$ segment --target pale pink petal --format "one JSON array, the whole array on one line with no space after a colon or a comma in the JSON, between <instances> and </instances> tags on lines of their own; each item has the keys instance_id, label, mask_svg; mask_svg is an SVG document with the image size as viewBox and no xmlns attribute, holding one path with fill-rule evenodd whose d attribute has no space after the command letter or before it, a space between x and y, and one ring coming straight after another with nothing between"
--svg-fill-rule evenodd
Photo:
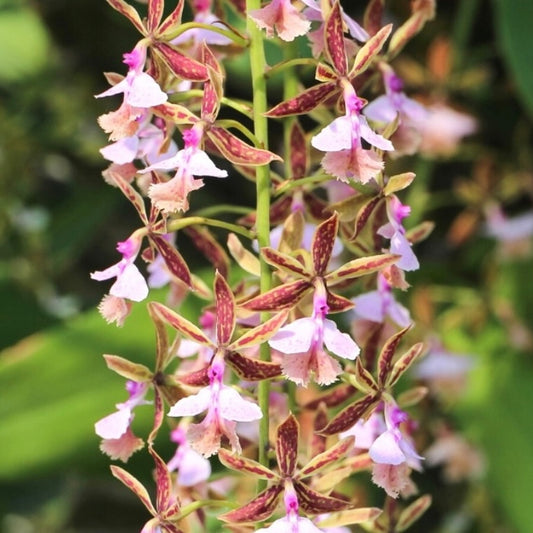
<instances>
[{"instance_id":1,"label":"pale pink petal","mask_svg":"<svg viewBox=\"0 0 533 533\"><path fill-rule=\"evenodd\" d=\"M323 350L318 350L316 356L315 362L311 366L315 373L315 381L320 385L328 385L336 381L338 375L342 372L342 368L338 362Z\"/></svg>"},{"instance_id":2,"label":"pale pink petal","mask_svg":"<svg viewBox=\"0 0 533 533\"><path fill-rule=\"evenodd\" d=\"M310 519L300 516L296 517L296 529L294 529L294 522L286 516L275 521L268 527L256 530L256 533L290 533L294 532L299 533L322 533L323 530L319 529Z\"/></svg>"},{"instance_id":3,"label":"pale pink petal","mask_svg":"<svg viewBox=\"0 0 533 533\"><path fill-rule=\"evenodd\" d=\"M119 276L122 272L124 267L125 261L121 261L109 267L103 271L96 271L90 274L90 278L98 281L102 281L110 279Z\"/></svg>"},{"instance_id":4,"label":"pale pink petal","mask_svg":"<svg viewBox=\"0 0 533 533\"><path fill-rule=\"evenodd\" d=\"M218 424L214 423L212 419L207 417L199 424L191 424L187 431L187 440L192 449L199 453L206 458L211 456L218 452L220 445L221 433Z\"/></svg>"},{"instance_id":5,"label":"pale pink petal","mask_svg":"<svg viewBox=\"0 0 533 533\"><path fill-rule=\"evenodd\" d=\"M355 436L355 448L368 450L374 442L377 436L386 430L385 424L381 415L373 413L366 422L360 420L350 429L339 434L340 438L345 438L349 436Z\"/></svg>"},{"instance_id":6,"label":"pale pink petal","mask_svg":"<svg viewBox=\"0 0 533 533\"><path fill-rule=\"evenodd\" d=\"M172 213L178 211L186 212L189 208L189 204L188 197L189 193L204 186L203 179L195 179L189 174L177 175L167 182L152 184L149 189L148 194L156 207L166 213Z\"/></svg>"},{"instance_id":7,"label":"pale pink petal","mask_svg":"<svg viewBox=\"0 0 533 533\"><path fill-rule=\"evenodd\" d=\"M242 450L239 439L237 435L236 430L237 422L229 420L224 420L221 426L221 430L228 440L233 452L238 455L242 454Z\"/></svg>"},{"instance_id":8,"label":"pale pink petal","mask_svg":"<svg viewBox=\"0 0 533 533\"><path fill-rule=\"evenodd\" d=\"M210 462L197 452L186 446L179 467L177 479L178 485L190 487L208 479L211 474L211 467Z\"/></svg>"},{"instance_id":9,"label":"pale pink petal","mask_svg":"<svg viewBox=\"0 0 533 533\"><path fill-rule=\"evenodd\" d=\"M429 114L425 106L424 106L417 101L407 97L403 98L401 106L401 111L405 116L407 118L415 122L421 122L428 119Z\"/></svg>"},{"instance_id":10,"label":"pale pink petal","mask_svg":"<svg viewBox=\"0 0 533 533\"><path fill-rule=\"evenodd\" d=\"M301 318L281 328L267 343L274 349L286 354L292 354L306 352L309 350L316 331L316 326L315 321L311 318Z\"/></svg>"},{"instance_id":11,"label":"pale pink petal","mask_svg":"<svg viewBox=\"0 0 533 533\"><path fill-rule=\"evenodd\" d=\"M236 390L227 386L223 386L219 394L219 413L221 417L227 420L242 422L248 422L262 418L262 412L258 405L250 401L243 399Z\"/></svg>"},{"instance_id":12,"label":"pale pink petal","mask_svg":"<svg viewBox=\"0 0 533 533\"><path fill-rule=\"evenodd\" d=\"M383 322L385 315L383 301L380 291L372 291L351 299L355 305L354 311L357 317L380 323Z\"/></svg>"},{"instance_id":13,"label":"pale pink petal","mask_svg":"<svg viewBox=\"0 0 533 533\"><path fill-rule=\"evenodd\" d=\"M373 462L394 465L398 465L406 461L406 457L400 447L392 431L385 431L373 443L369 450L369 454Z\"/></svg>"},{"instance_id":14,"label":"pale pink petal","mask_svg":"<svg viewBox=\"0 0 533 533\"><path fill-rule=\"evenodd\" d=\"M352 360L356 358L360 351L360 349L355 342L348 334L340 332L335 322L328 319L324 319L324 323L323 338L326 348L338 356L347 359Z\"/></svg>"},{"instance_id":15,"label":"pale pink petal","mask_svg":"<svg viewBox=\"0 0 533 533\"><path fill-rule=\"evenodd\" d=\"M405 307L399 303L394 299L392 299L387 308L387 313L394 322L402 328L406 327L411 323L411 319L409 311Z\"/></svg>"},{"instance_id":16,"label":"pale pink petal","mask_svg":"<svg viewBox=\"0 0 533 533\"><path fill-rule=\"evenodd\" d=\"M395 465L378 463L373 466L372 481L378 486L384 489L389 496L393 498L397 498L401 492L409 488L412 483L410 479L410 470L407 464Z\"/></svg>"},{"instance_id":17,"label":"pale pink petal","mask_svg":"<svg viewBox=\"0 0 533 533\"><path fill-rule=\"evenodd\" d=\"M393 151L394 147L391 142L391 141L376 133L371 129L366 120L362 115L359 119L360 125L361 137L365 139L369 143L374 146L382 150L389 151Z\"/></svg>"},{"instance_id":18,"label":"pale pink petal","mask_svg":"<svg viewBox=\"0 0 533 533\"><path fill-rule=\"evenodd\" d=\"M411 244L405 236L400 232L396 232L391 239L390 248L390 253L401 255L401 258L396 262L396 266L402 270L409 271L417 270L419 267L419 262L411 248Z\"/></svg>"},{"instance_id":19,"label":"pale pink petal","mask_svg":"<svg viewBox=\"0 0 533 533\"><path fill-rule=\"evenodd\" d=\"M347 15L343 11L343 18L348 28L349 34L357 40L362 42L366 42L369 38L369 34L352 18Z\"/></svg>"},{"instance_id":20,"label":"pale pink petal","mask_svg":"<svg viewBox=\"0 0 533 533\"><path fill-rule=\"evenodd\" d=\"M188 153L184 150L180 150L174 155L166 159L159 160L153 164L139 171L140 175L154 170L171 170L184 167L187 163Z\"/></svg>"},{"instance_id":21,"label":"pale pink petal","mask_svg":"<svg viewBox=\"0 0 533 533\"><path fill-rule=\"evenodd\" d=\"M309 366L310 358L310 354L304 353L299 354L293 354L283 357L281 365L283 374L284 376L297 384L305 387L308 384L310 371Z\"/></svg>"},{"instance_id":22,"label":"pale pink petal","mask_svg":"<svg viewBox=\"0 0 533 533\"><path fill-rule=\"evenodd\" d=\"M388 95L382 95L375 100L369 103L363 110L364 115L373 121L389 123L395 121L398 111Z\"/></svg>"},{"instance_id":23,"label":"pale pink petal","mask_svg":"<svg viewBox=\"0 0 533 533\"><path fill-rule=\"evenodd\" d=\"M139 145L139 140L137 136L131 136L119 140L99 150L103 157L108 160L118 164L125 164L133 161L136 157Z\"/></svg>"},{"instance_id":24,"label":"pale pink petal","mask_svg":"<svg viewBox=\"0 0 533 533\"><path fill-rule=\"evenodd\" d=\"M107 416L95 423L95 431L97 435L104 439L117 439L123 435L127 430L129 426L131 417L131 410L126 408L125 409L121 409Z\"/></svg>"},{"instance_id":25,"label":"pale pink petal","mask_svg":"<svg viewBox=\"0 0 533 533\"><path fill-rule=\"evenodd\" d=\"M352 150L343 150L339 152L328 152L323 158L321 163L326 173L330 174L343 181L347 181L353 179L362 183L366 183L375 177L384 167L383 161L372 151L359 148Z\"/></svg>"},{"instance_id":26,"label":"pale pink petal","mask_svg":"<svg viewBox=\"0 0 533 533\"><path fill-rule=\"evenodd\" d=\"M193 416L207 410L212 403L212 395L210 387L205 387L196 394L180 399L169 411L168 416Z\"/></svg>"},{"instance_id":27,"label":"pale pink petal","mask_svg":"<svg viewBox=\"0 0 533 533\"><path fill-rule=\"evenodd\" d=\"M272 36L275 28L277 33L280 38L286 41L291 41L298 36L303 35L309 31L310 27L310 22L301 14L297 10L290 2L290 0L272 0L269 4L260 9L249 11L248 15L252 18L259 28L265 29L268 37Z\"/></svg>"},{"instance_id":28,"label":"pale pink petal","mask_svg":"<svg viewBox=\"0 0 533 533\"><path fill-rule=\"evenodd\" d=\"M145 73L141 73L134 76L129 89L125 94L125 101L130 105L136 107L146 108L158 105L166 102L168 98L166 93L162 91L157 82L149 75Z\"/></svg>"},{"instance_id":29,"label":"pale pink petal","mask_svg":"<svg viewBox=\"0 0 533 533\"><path fill-rule=\"evenodd\" d=\"M125 78L120 81L120 82L103 92L96 95L95 94L95 98L100 98L114 95L124 93L129 90L130 85L128 80Z\"/></svg>"},{"instance_id":30,"label":"pale pink petal","mask_svg":"<svg viewBox=\"0 0 533 533\"><path fill-rule=\"evenodd\" d=\"M227 171L218 168L204 151L200 150L196 150L191 156L187 166L187 171L191 174L197 176L228 177Z\"/></svg>"},{"instance_id":31,"label":"pale pink petal","mask_svg":"<svg viewBox=\"0 0 533 533\"><path fill-rule=\"evenodd\" d=\"M134 301L141 301L145 299L149 293L149 289L146 281L138 269L134 264L129 264L117 278L116 282L112 286L109 292L112 295L117 297L124 298Z\"/></svg>"},{"instance_id":32,"label":"pale pink petal","mask_svg":"<svg viewBox=\"0 0 533 533\"><path fill-rule=\"evenodd\" d=\"M319 150L327 152L336 152L342 150L347 150L351 148L352 144L352 135L353 127L350 117L346 116L342 116L335 119L310 140L313 147Z\"/></svg>"},{"instance_id":33,"label":"pale pink petal","mask_svg":"<svg viewBox=\"0 0 533 533\"><path fill-rule=\"evenodd\" d=\"M140 438L136 437L129 428L121 437L114 439L103 439L100 445L100 450L107 455L113 460L120 460L124 462L127 462L133 453L143 448L144 446L144 441Z\"/></svg>"}]
</instances>

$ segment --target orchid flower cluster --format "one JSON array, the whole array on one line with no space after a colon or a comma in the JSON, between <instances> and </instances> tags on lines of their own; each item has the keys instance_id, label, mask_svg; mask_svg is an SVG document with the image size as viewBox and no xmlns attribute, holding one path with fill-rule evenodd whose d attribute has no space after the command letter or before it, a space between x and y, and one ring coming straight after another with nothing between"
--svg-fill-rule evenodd
<instances>
[{"instance_id":1,"label":"orchid flower cluster","mask_svg":"<svg viewBox=\"0 0 533 533\"><path fill-rule=\"evenodd\" d=\"M390 173L399 157L418 152L432 111L406 93L402 79L394 72L393 60L435 15L435 0L412 0L407 19L386 25L386 0L370 0L360 21L353 19L339 0L268 0L191 0L187 10L183 0L166 7L163 0L148 0L137 8L123 0L106 0L142 34L139 42L124 57L126 74L107 73L111 87L96 97L121 96L121 106L98 119L111 142L100 151L109 164L103 177L130 201L139 216L139 227L116 247L122 258L116 264L91 274L93 280L114 280L98 308L107 322L123 326L133 306L145 301L157 335L152 368L117 355L105 355L107 366L125 378L129 397L95 425L103 453L124 462L146 445L155 465L156 501L129 471L112 465L112 473L137 495L152 517L141 530L146 533L214 530L289 532L347 531L355 523L371 531L405 531L431 504L428 494L400 503L419 492L411 473L423 470L424 462L417 439L416 406L428 389L404 383L399 393L396 385L425 351L423 343L414 341L409 311L395 298L409 288L408 275L419 268L415 244L431 233L427 221L409 229L404 224L411 211L398 195L416 179L413 172ZM254 181L258 195L253 208L215 204L194 209L196 191L203 187L216 197L218 179ZM245 56L250 64L252 103L225 95L226 58ZM192 272L175 243L180 232L186 233L212 266L211 281ZM144 440L133 433L134 409L153 404L153 428ZM383 493L384 508L361 506L358 495L367 482L365 470ZM284 100L274 105L267 103L267 82L276 71L284 72ZM194 321L180 314L180 304L188 297L204 301L202 314ZM286 60L276 65L266 64L264 43L267 39L278 45ZM156 449L165 439L176 444L176 455L164 459ZM269 131L282 127L284 142L269 149ZM166 303L153 299L163 287L168 287ZM314 82L297 78L313 69ZM296 52L307 44L307 58ZM241 120L219 117L241 115Z\"/></svg>"}]
</instances>

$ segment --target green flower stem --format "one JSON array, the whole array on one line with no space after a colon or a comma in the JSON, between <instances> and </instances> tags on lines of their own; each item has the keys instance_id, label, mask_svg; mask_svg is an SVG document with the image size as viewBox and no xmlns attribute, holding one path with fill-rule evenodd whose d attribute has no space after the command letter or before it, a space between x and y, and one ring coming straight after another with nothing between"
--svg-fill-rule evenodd
<instances>
[{"instance_id":1,"label":"green flower stem","mask_svg":"<svg viewBox=\"0 0 533 533\"><path fill-rule=\"evenodd\" d=\"M241 206L236 206L229 204L219 204L197 210L193 216L210 217L216 216L222 213L229 213L241 215L246 215L250 214L253 210L247 207Z\"/></svg>"},{"instance_id":2,"label":"green flower stem","mask_svg":"<svg viewBox=\"0 0 533 533\"><path fill-rule=\"evenodd\" d=\"M254 132L256 137L261 144L261 148L268 149L268 122L265 116L267 109L267 97L265 71L267 67L262 33L252 19L247 17L247 31L250 41L250 61L253 96L253 112ZM270 246L270 193L271 183L269 165L256 167L256 230L259 247ZM263 414L260 423L258 460L262 464L268 467L269 431L269 399L270 385L267 379L258 384L258 402ZM269 267L260 256L260 292L267 292L271 287L271 275ZM260 345L260 360L269 360L271 355L267 342ZM252 10L261 8L261 0L246 0L246 9L248 13ZM265 321L268 317L262 312L261 321ZM262 489L265 485L265 481L261 481L258 488Z\"/></svg>"},{"instance_id":3,"label":"green flower stem","mask_svg":"<svg viewBox=\"0 0 533 533\"><path fill-rule=\"evenodd\" d=\"M177 231L185 227L193 225L205 225L223 228L241 235L250 239L254 239L255 235L253 232L241 226L223 221L199 216L192 216L183 218L172 220L167 223L167 232Z\"/></svg>"},{"instance_id":4,"label":"green flower stem","mask_svg":"<svg viewBox=\"0 0 533 533\"><path fill-rule=\"evenodd\" d=\"M237 46L244 47L248 45L247 39L234 31L220 27L215 25L196 22L190 22L179 25L176 31L165 33L164 38L169 41L175 39L186 31L193 29L202 29L217 33L226 37L234 42Z\"/></svg>"},{"instance_id":5,"label":"green flower stem","mask_svg":"<svg viewBox=\"0 0 533 533\"><path fill-rule=\"evenodd\" d=\"M294 67L299 65L308 66L315 68L317 64L316 60L312 58L299 58L295 55L292 55L281 62L269 68L266 72L266 77L269 78L287 69L291 73L290 76L294 78L294 73L293 71ZM285 43L284 52L288 50L297 50L293 43L295 42ZM295 96L298 93L294 93L289 96L285 95L285 99ZM295 52L288 52L292 54Z\"/></svg>"}]
</instances>

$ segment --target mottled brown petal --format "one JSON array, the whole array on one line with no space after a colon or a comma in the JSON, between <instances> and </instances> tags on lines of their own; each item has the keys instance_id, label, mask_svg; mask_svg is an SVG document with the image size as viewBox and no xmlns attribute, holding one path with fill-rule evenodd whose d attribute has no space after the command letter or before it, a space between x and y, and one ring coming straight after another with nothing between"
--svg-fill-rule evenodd
<instances>
[{"instance_id":1,"label":"mottled brown petal","mask_svg":"<svg viewBox=\"0 0 533 533\"><path fill-rule=\"evenodd\" d=\"M227 244L231 255L242 269L251 274L260 277L260 263L258 258L251 252L244 247L236 235L231 232L228 236Z\"/></svg>"},{"instance_id":2,"label":"mottled brown petal","mask_svg":"<svg viewBox=\"0 0 533 533\"><path fill-rule=\"evenodd\" d=\"M166 522L160 524L160 525L162 529L163 533L184 533L182 529L181 529L176 525L172 523Z\"/></svg>"},{"instance_id":3,"label":"mottled brown petal","mask_svg":"<svg viewBox=\"0 0 533 533\"><path fill-rule=\"evenodd\" d=\"M241 307L249 310L262 311L272 311L292 308L296 306L303 297L306 292L313 287L311 282L304 280L297 280L297 281L280 285L241 304Z\"/></svg>"},{"instance_id":4,"label":"mottled brown petal","mask_svg":"<svg viewBox=\"0 0 533 533\"><path fill-rule=\"evenodd\" d=\"M171 45L161 42L157 42L152 45L152 50L156 51L175 75L180 79L192 81L204 81L208 79L208 71L206 66L195 60L184 55Z\"/></svg>"},{"instance_id":5,"label":"mottled brown petal","mask_svg":"<svg viewBox=\"0 0 533 533\"><path fill-rule=\"evenodd\" d=\"M423 398L427 396L429 389L424 386L416 386L404 391L397 396L397 402L399 406L403 409L418 404Z\"/></svg>"},{"instance_id":6,"label":"mottled brown petal","mask_svg":"<svg viewBox=\"0 0 533 533\"><path fill-rule=\"evenodd\" d=\"M223 94L223 75L218 62L215 56L203 41L201 51L203 64L207 66L208 70L209 78L204 84L203 91L201 114L202 119L210 123L213 123L219 111L220 102Z\"/></svg>"},{"instance_id":7,"label":"mottled brown petal","mask_svg":"<svg viewBox=\"0 0 533 533\"><path fill-rule=\"evenodd\" d=\"M289 314L289 310L283 310L278 313L263 323L247 331L228 347L228 349L236 351L262 344L272 337L285 322L287 319Z\"/></svg>"},{"instance_id":8,"label":"mottled brown petal","mask_svg":"<svg viewBox=\"0 0 533 533\"><path fill-rule=\"evenodd\" d=\"M127 18L135 27L141 34L146 35L147 33L146 28L145 28L137 11L130 5L123 0L107 0L108 3L116 10Z\"/></svg>"},{"instance_id":9,"label":"mottled brown petal","mask_svg":"<svg viewBox=\"0 0 533 533\"><path fill-rule=\"evenodd\" d=\"M362 48L358 52L355 58L354 63L349 75L350 78L360 75L363 72L368 68L374 59L379 53L392 30L392 24L388 24L382 28L364 44Z\"/></svg>"},{"instance_id":10,"label":"mottled brown petal","mask_svg":"<svg viewBox=\"0 0 533 533\"><path fill-rule=\"evenodd\" d=\"M367 222L374 210L378 205L378 203L386 201L382 198L378 197L374 197L364 203L358 211L355 220L354 228L354 232L350 239L352 242L357 238Z\"/></svg>"},{"instance_id":11,"label":"mottled brown petal","mask_svg":"<svg viewBox=\"0 0 533 533\"><path fill-rule=\"evenodd\" d=\"M410 325L395 334L388 339L384 345L378 358L377 366L378 374L378 384L383 387L387 382L392 369L392 363L398 344L410 328Z\"/></svg>"},{"instance_id":12,"label":"mottled brown petal","mask_svg":"<svg viewBox=\"0 0 533 533\"><path fill-rule=\"evenodd\" d=\"M329 204L314 194L310 193L304 193L304 199L307 210L312 217L314 219L319 221L324 219L331 215L332 211L329 208Z\"/></svg>"},{"instance_id":13,"label":"mottled brown petal","mask_svg":"<svg viewBox=\"0 0 533 533\"><path fill-rule=\"evenodd\" d=\"M148 221L144 201L141 195L134 189L132 185L125 180L119 173L109 170L107 174L108 179L112 180L116 185L133 205L138 213L144 225L148 225Z\"/></svg>"},{"instance_id":14,"label":"mottled brown petal","mask_svg":"<svg viewBox=\"0 0 533 533\"><path fill-rule=\"evenodd\" d=\"M429 495L423 495L412 503L402 511L396 525L396 531L401 532L407 530L414 522L420 518L431 505L432 501L432 497Z\"/></svg>"},{"instance_id":15,"label":"mottled brown petal","mask_svg":"<svg viewBox=\"0 0 533 533\"><path fill-rule=\"evenodd\" d=\"M103 356L109 369L127 379L138 382L146 382L152 380L152 373L145 365L134 363L126 359L116 355L104 354Z\"/></svg>"},{"instance_id":16,"label":"mottled brown petal","mask_svg":"<svg viewBox=\"0 0 533 533\"><path fill-rule=\"evenodd\" d=\"M382 20L384 8L385 0L370 0L365 11L363 22L363 26L369 35L372 36L376 34L382 26Z\"/></svg>"},{"instance_id":17,"label":"mottled brown petal","mask_svg":"<svg viewBox=\"0 0 533 533\"><path fill-rule=\"evenodd\" d=\"M199 119L185 107L177 104L167 102L151 108L156 115L175 124L192 124L198 121Z\"/></svg>"},{"instance_id":18,"label":"mottled brown petal","mask_svg":"<svg viewBox=\"0 0 533 533\"><path fill-rule=\"evenodd\" d=\"M291 413L284 422L279 425L276 431L276 455L280 472L283 477L293 477L297 464L299 436L299 424L294 416Z\"/></svg>"},{"instance_id":19,"label":"mottled brown petal","mask_svg":"<svg viewBox=\"0 0 533 533\"><path fill-rule=\"evenodd\" d=\"M216 303L216 334L218 344L224 346L229 343L234 332L236 320L235 311L235 301L233 293L223 276L217 271L215 275L214 286L214 291Z\"/></svg>"},{"instance_id":20,"label":"mottled brown petal","mask_svg":"<svg viewBox=\"0 0 533 533\"><path fill-rule=\"evenodd\" d=\"M315 73L315 79L322 82L336 81L338 77L336 73L329 65L322 63L318 63Z\"/></svg>"},{"instance_id":21,"label":"mottled brown petal","mask_svg":"<svg viewBox=\"0 0 533 533\"><path fill-rule=\"evenodd\" d=\"M338 216L336 213L320 224L317 228L313 236L311 247L314 271L316 275L321 276L324 274L330 261L333 248L337 234L339 222L338 220Z\"/></svg>"},{"instance_id":22,"label":"mottled brown petal","mask_svg":"<svg viewBox=\"0 0 533 533\"><path fill-rule=\"evenodd\" d=\"M224 250L213 235L207 228L189 226L183 229L190 238L195 246L209 261L220 273L225 278L227 278L230 264L229 258Z\"/></svg>"},{"instance_id":23,"label":"mottled brown petal","mask_svg":"<svg viewBox=\"0 0 533 533\"><path fill-rule=\"evenodd\" d=\"M161 20L164 8L164 0L148 0L148 7L147 28L149 33L153 33L156 28L158 27Z\"/></svg>"},{"instance_id":24,"label":"mottled brown petal","mask_svg":"<svg viewBox=\"0 0 533 533\"><path fill-rule=\"evenodd\" d=\"M372 393L376 393L378 391L378 387L372 375L369 371L365 369L359 357L355 362L355 369L354 373L355 383L356 387L362 392L366 394Z\"/></svg>"},{"instance_id":25,"label":"mottled brown petal","mask_svg":"<svg viewBox=\"0 0 533 533\"><path fill-rule=\"evenodd\" d=\"M181 24L181 21L184 4L184 0L178 0L177 4L173 11L167 16L157 29L156 36L162 40L164 40L166 30L172 31Z\"/></svg>"},{"instance_id":26,"label":"mottled brown petal","mask_svg":"<svg viewBox=\"0 0 533 533\"><path fill-rule=\"evenodd\" d=\"M273 118L275 117L279 118L287 116L303 114L307 113L315 108L325 100L333 95L338 90L336 82L328 82L319 84L305 90L295 97L280 103L267 112L266 116Z\"/></svg>"},{"instance_id":27,"label":"mottled brown petal","mask_svg":"<svg viewBox=\"0 0 533 533\"><path fill-rule=\"evenodd\" d=\"M236 352L228 352L226 355L226 361L240 378L249 381L260 381L277 377L281 375L281 366L276 363L268 362L250 358Z\"/></svg>"},{"instance_id":28,"label":"mottled brown petal","mask_svg":"<svg viewBox=\"0 0 533 533\"><path fill-rule=\"evenodd\" d=\"M311 437L310 457L314 457L322 453L326 450L326 437L318 433L318 429L326 426L328 421L326 405L324 402L320 402L317 409L315 410L315 414L313 422L313 426L314 430Z\"/></svg>"},{"instance_id":29,"label":"mottled brown petal","mask_svg":"<svg viewBox=\"0 0 533 533\"><path fill-rule=\"evenodd\" d=\"M323 495L313 490L302 482L296 481L298 482L294 482L294 487L298 497L298 502L302 510L307 514L313 515L332 512L347 509L353 506L352 502L348 502L339 499Z\"/></svg>"},{"instance_id":30,"label":"mottled brown petal","mask_svg":"<svg viewBox=\"0 0 533 533\"><path fill-rule=\"evenodd\" d=\"M383 511L379 508L368 507L364 508L352 509L337 513L317 522L317 526L321 528L338 528L349 525L372 521L376 519Z\"/></svg>"},{"instance_id":31,"label":"mottled brown petal","mask_svg":"<svg viewBox=\"0 0 533 533\"><path fill-rule=\"evenodd\" d=\"M163 397L157 386L154 389L154 419L152 429L148 437L147 441L149 446L151 447L164 420L165 416Z\"/></svg>"},{"instance_id":32,"label":"mottled brown petal","mask_svg":"<svg viewBox=\"0 0 533 533\"><path fill-rule=\"evenodd\" d=\"M386 185L383 190L384 195L387 196L394 193L404 189L410 185L413 181L416 175L412 172L406 172L401 174L395 175L390 177Z\"/></svg>"},{"instance_id":33,"label":"mottled brown petal","mask_svg":"<svg viewBox=\"0 0 533 533\"><path fill-rule=\"evenodd\" d=\"M435 223L431 221L425 221L412 228L406 232L406 238L412 243L416 243L421 241L427 238L432 232L435 227Z\"/></svg>"},{"instance_id":34,"label":"mottled brown petal","mask_svg":"<svg viewBox=\"0 0 533 533\"><path fill-rule=\"evenodd\" d=\"M266 519L272 515L278 503L279 498L284 489L282 484L276 484L262 492L255 498L243 507L233 510L217 517L224 522L234 522L238 523L245 522L258 522Z\"/></svg>"},{"instance_id":35,"label":"mottled brown petal","mask_svg":"<svg viewBox=\"0 0 533 533\"><path fill-rule=\"evenodd\" d=\"M212 126L206 132L209 138L224 157L232 163L237 165L252 166L258 166L265 165L275 160L282 160L279 156L267 150L256 148L246 143L224 128Z\"/></svg>"},{"instance_id":36,"label":"mottled brown petal","mask_svg":"<svg viewBox=\"0 0 533 533\"><path fill-rule=\"evenodd\" d=\"M152 447L148 447L149 451L155 463L155 479L157 488L156 501L156 508L158 512L162 512L169 508L171 499L172 487L171 477L166 464L162 459L155 451Z\"/></svg>"},{"instance_id":37,"label":"mottled brown petal","mask_svg":"<svg viewBox=\"0 0 533 533\"><path fill-rule=\"evenodd\" d=\"M224 449L220 449L218 453L218 457L221 463L227 467L240 472L244 472L252 475L257 478L270 480L278 478L278 475L266 467L257 462L257 461L233 454Z\"/></svg>"},{"instance_id":38,"label":"mottled brown petal","mask_svg":"<svg viewBox=\"0 0 533 533\"><path fill-rule=\"evenodd\" d=\"M209 380L208 371L210 367L208 365L203 368L199 370L185 374L177 376L177 380L181 383L188 385L200 387L209 385Z\"/></svg>"},{"instance_id":39,"label":"mottled brown petal","mask_svg":"<svg viewBox=\"0 0 533 533\"><path fill-rule=\"evenodd\" d=\"M150 513L155 517L157 513L151 502L149 494L145 488L138 480L125 470L115 465L111 465L110 468L113 476L117 478L137 496L142 502Z\"/></svg>"},{"instance_id":40,"label":"mottled brown petal","mask_svg":"<svg viewBox=\"0 0 533 533\"><path fill-rule=\"evenodd\" d=\"M298 476L299 479L307 477L318 472L337 461L351 450L354 448L354 437L350 436L340 441L330 448L322 453L316 456L303 468L299 471Z\"/></svg>"},{"instance_id":41,"label":"mottled brown petal","mask_svg":"<svg viewBox=\"0 0 533 533\"><path fill-rule=\"evenodd\" d=\"M392 387L407 370L420 356L424 348L424 343L418 343L413 346L396 361L386 383L388 387Z\"/></svg>"},{"instance_id":42,"label":"mottled brown petal","mask_svg":"<svg viewBox=\"0 0 533 533\"><path fill-rule=\"evenodd\" d=\"M188 338L193 340L201 344L214 348L216 347L211 340L203 333L203 331L186 319L162 304L154 301L152 304L155 311L171 326L180 332Z\"/></svg>"},{"instance_id":43,"label":"mottled brown petal","mask_svg":"<svg viewBox=\"0 0 533 533\"><path fill-rule=\"evenodd\" d=\"M295 258L269 247L262 247L261 253L265 261L269 264L283 271L299 278L306 279L312 277L309 272L307 272L304 266Z\"/></svg>"},{"instance_id":44,"label":"mottled brown petal","mask_svg":"<svg viewBox=\"0 0 533 533\"><path fill-rule=\"evenodd\" d=\"M284 219L282 233L279 245L279 251L286 254L290 254L301 247L305 225L305 219L303 213L299 210L291 213Z\"/></svg>"},{"instance_id":45,"label":"mottled brown petal","mask_svg":"<svg viewBox=\"0 0 533 533\"><path fill-rule=\"evenodd\" d=\"M344 37L342 13L339 0L336 0L327 17L323 28L324 34L325 51L328 58L339 76L345 76L347 72L347 60L345 48Z\"/></svg>"},{"instance_id":46,"label":"mottled brown petal","mask_svg":"<svg viewBox=\"0 0 533 533\"><path fill-rule=\"evenodd\" d=\"M368 394L342 410L342 411L335 416L326 427L321 429L320 433L324 435L333 435L342 431L346 431L350 428L376 404L379 400L379 395L373 394Z\"/></svg>"},{"instance_id":47,"label":"mottled brown petal","mask_svg":"<svg viewBox=\"0 0 533 533\"><path fill-rule=\"evenodd\" d=\"M344 312L353 308L355 304L349 299L334 293L327 291L327 302L329 309L329 314Z\"/></svg>"},{"instance_id":48,"label":"mottled brown petal","mask_svg":"<svg viewBox=\"0 0 533 533\"><path fill-rule=\"evenodd\" d=\"M173 246L165 239L160 235L152 233L149 237L156 247L163 258L167 267L171 274L177 278L190 288L191 286L191 275L188 267L184 259L174 246Z\"/></svg>"},{"instance_id":49,"label":"mottled brown petal","mask_svg":"<svg viewBox=\"0 0 533 533\"><path fill-rule=\"evenodd\" d=\"M151 319L154 324L156 332L156 355L155 372L164 371L168 363L169 359L173 357L173 354L169 354L169 349L168 336L165 325L162 320L153 307L153 302L148 303L148 309Z\"/></svg>"},{"instance_id":50,"label":"mottled brown petal","mask_svg":"<svg viewBox=\"0 0 533 533\"><path fill-rule=\"evenodd\" d=\"M325 276L325 280L329 286L342 282L349 279L353 279L365 275L370 274L383 269L393 264L398 260L399 256L394 254L380 254L372 256L360 258L350 261L334 271Z\"/></svg>"},{"instance_id":51,"label":"mottled brown petal","mask_svg":"<svg viewBox=\"0 0 533 533\"><path fill-rule=\"evenodd\" d=\"M418 33L419 33L426 23L426 16L422 13L417 12L413 14L402 26L400 26L392 36L389 46L389 54L391 58L397 55L410 40Z\"/></svg>"},{"instance_id":52,"label":"mottled brown petal","mask_svg":"<svg viewBox=\"0 0 533 533\"><path fill-rule=\"evenodd\" d=\"M290 133L290 158L292 178L295 179L300 178L305 176L308 168L308 150L304 132L299 122L295 119L292 123Z\"/></svg>"}]
</instances>

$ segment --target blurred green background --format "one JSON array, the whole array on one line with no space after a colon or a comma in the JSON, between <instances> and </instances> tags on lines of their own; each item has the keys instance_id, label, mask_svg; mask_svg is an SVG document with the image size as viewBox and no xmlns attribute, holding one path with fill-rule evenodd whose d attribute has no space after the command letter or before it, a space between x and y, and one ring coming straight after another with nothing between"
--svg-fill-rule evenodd
<instances>
[{"instance_id":1,"label":"blurred green background","mask_svg":"<svg viewBox=\"0 0 533 533\"><path fill-rule=\"evenodd\" d=\"M103 293L103 286L90 281L88 273L117 261L114 246L138 225L134 211L118 192L105 185L100 174L105 165L97 150L107 142L95 119L115 105L92 97L106 87L103 71L124 72L121 55L133 47L138 37L133 28L102 0L45 0L41 1L0 0L0 349L0 517L0 532L136 532L145 517L143 509L109 474L109 460L100 454L92 423L112 410L115 403L124 399L123 380L106 370L101 353L115 353L149 365L153 357L153 334L143 305L138 305L123 329L106 326L94 309ZM493 197L513 213L531 209L533 194L533 49L531 42L533 3L510 0L444 0L438 3L438 17L406 50L412 75L411 84L421 95L437 91L479 118L479 133L455 157L444 160L410 160L406 163L435 199L418 216L436 221L437 229L418 249L423 269L408 279L413 284L411 303L424 323L425 295L429 295L431 312L425 326L438 334L450 350L475 355L477 361L464 397L445 406L445 415L485 453L489 470L482 481L443 485L439 469L431 469L420 487L437 497L419 530L446 532L533 532L533 514L528 498L533 489L533 356L530 342L533 331L532 253L511 257L481 231L482 202ZM456 54L452 77L442 81L423 71L429 49L437 36L449 39ZM146 454L138 454L130 462L132 471L150 470ZM390 15L405 16L408 1L390 1ZM150 413L140 411L135 424L147 426Z\"/></svg>"}]
</instances>

